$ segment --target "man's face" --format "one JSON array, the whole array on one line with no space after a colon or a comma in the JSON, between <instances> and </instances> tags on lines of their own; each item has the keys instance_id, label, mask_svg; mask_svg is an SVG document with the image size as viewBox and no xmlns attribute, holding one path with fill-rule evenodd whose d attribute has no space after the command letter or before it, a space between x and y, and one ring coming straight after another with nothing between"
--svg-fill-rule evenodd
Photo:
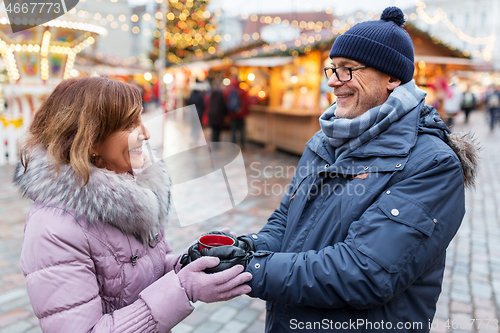
<instances>
[{"instance_id":1,"label":"man's face","mask_svg":"<svg viewBox=\"0 0 500 333\"><path fill-rule=\"evenodd\" d=\"M373 68L363 68L352 72L352 80L346 82L342 82L337 79L336 75L332 75L328 81L328 85L333 88L333 92L337 99L337 108L334 114L340 118L347 118L352 119L357 117L374 107L381 105L387 100L391 91L402 82L389 76ZM350 59L338 57L332 58L332 67L360 67L365 65Z\"/></svg>"}]
</instances>

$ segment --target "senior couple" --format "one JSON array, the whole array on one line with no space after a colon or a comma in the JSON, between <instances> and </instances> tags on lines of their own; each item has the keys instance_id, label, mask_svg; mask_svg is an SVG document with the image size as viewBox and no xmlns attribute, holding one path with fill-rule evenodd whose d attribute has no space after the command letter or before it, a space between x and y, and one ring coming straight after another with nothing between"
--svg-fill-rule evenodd
<instances>
[{"instance_id":1,"label":"senior couple","mask_svg":"<svg viewBox=\"0 0 500 333\"><path fill-rule=\"evenodd\" d=\"M37 112L21 151L21 162L15 173L15 182L34 203L26 222L21 262L31 303L44 332L168 332L192 312L195 301L218 302L245 294L266 300L266 332L315 332L325 330L364 332L428 332L434 315L443 277L446 248L457 231L464 215L464 187L473 185L476 162L474 147L466 138L452 135L434 108L425 105L426 94L413 82L414 53L411 39L403 28L404 18L400 8L388 7L379 19L357 24L335 40L330 53L331 65L323 69L337 99L319 118L321 129L308 142L288 191L261 231L238 237L235 244L197 252L191 247L181 264L181 255L174 255L164 236L170 201L169 178L161 164L151 165L142 155L142 143L150 137L141 120L141 96L136 89L126 84L104 78L71 79L61 82ZM360 184L367 190L358 195L348 195L351 191L334 192L336 188L354 187ZM209 275L203 271L218 266L223 262L236 264ZM326 191L310 191L313 187L330 189Z\"/></svg>"}]
</instances>

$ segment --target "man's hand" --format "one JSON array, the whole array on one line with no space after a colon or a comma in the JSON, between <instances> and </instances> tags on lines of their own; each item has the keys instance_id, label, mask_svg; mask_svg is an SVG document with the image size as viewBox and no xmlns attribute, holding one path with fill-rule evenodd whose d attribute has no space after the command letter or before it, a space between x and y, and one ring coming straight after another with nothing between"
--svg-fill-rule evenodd
<instances>
[{"instance_id":1,"label":"man's hand","mask_svg":"<svg viewBox=\"0 0 500 333\"><path fill-rule=\"evenodd\" d=\"M253 240L249 237L245 235L243 235L237 237L237 241L235 245L239 247L248 252L256 252L257 250Z\"/></svg>"},{"instance_id":2,"label":"man's hand","mask_svg":"<svg viewBox=\"0 0 500 333\"><path fill-rule=\"evenodd\" d=\"M246 236L241 236L235 239L235 244L209 248L204 248L200 250L200 244L196 243L191 246L186 254L183 255L180 261L183 268L190 263L204 256L211 256L219 258L220 262L217 266L205 269L205 273L213 273L222 271L232 267L238 264L242 265L245 268L253 257L253 253L257 250L252 239ZM207 233L210 234L221 234L221 232L217 232Z\"/></svg>"}]
</instances>

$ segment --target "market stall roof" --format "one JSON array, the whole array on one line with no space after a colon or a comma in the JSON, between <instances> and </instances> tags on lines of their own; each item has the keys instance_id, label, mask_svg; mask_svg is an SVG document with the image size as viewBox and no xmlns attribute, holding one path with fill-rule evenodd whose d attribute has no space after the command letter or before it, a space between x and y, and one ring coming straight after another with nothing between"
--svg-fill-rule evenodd
<instances>
[{"instance_id":1,"label":"market stall roof","mask_svg":"<svg viewBox=\"0 0 500 333\"><path fill-rule=\"evenodd\" d=\"M233 64L237 66L258 67L272 67L281 66L293 62L294 57L291 56L287 57L266 57L254 58L239 60L235 61Z\"/></svg>"},{"instance_id":2,"label":"market stall roof","mask_svg":"<svg viewBox=\"0 0 500 333\"><path fill-rule=\"evenodd\" d=\"M225 54L234 61L239 61L239 59L255 59L261 57L285 57L293 55L297 56L308 52L312 50L328 50L339 35L332 32L332 29L323 29L319 32L311 31L302 34L300 38L280 43L272 43L268 45L257 46L252 50L242 50L239 52L232 51L230 55ZM460 50L446 45L430 35L407 22L405 28L414 42L415 51L415 55L426 56L434 56L442 61L442 57L456 59L470 60L460 64L472 67L473 64L469 57L463 54Z\"/></svg>"},{"instance_id":3,"label":"market stall roof","mask_svg":"<svg viewBox=\"0 0 500 333\"><path fill-rule=\"evenodd\" d=\"M100 76L114 74L112 75L124 76L138 74L144 74L145 70L140 68L126 67L114 66L99 64L100 65L91 64L89 65L74 65L74 69L79 70L77 71L91 74L96 74Z\"/></svg>"},{"instance_id":4,"label":"market stall roof","mask_svg":"<svg viewBox=\"0 0 500 333\"><path fill-rule=\"evenodd\" d=\"M199 68L207 71L214 67L218 67L222 65L222 60L220 59L211 59L213 60L201 61L197 61L186 64L181 64L169 67L183 67L189 69L195 68Z\"/></svg>"},{"instance_id":5,"label":"market stall roof","mask_svg":"<svg viewBox=\"0 0 500 333\"><path fill-rule=\"evenodd\" d=\"M330 49L335 39L339 36L338 29L324 28L320 30L304 31L298 38L281 42L271 43L265 43L262 39L249 43L244 42L236 47L219 51L216 55L206 55L201 59L194 59L192 64L196 64L198 67L214 69L228 67L233 65L246 66L256 66L271 67L278 66L290 62L291 58L306 54L313 50L326 51ZM424 60L429 63L445 64L463 69L481 69L485 68L485 64L479 64L470 60L470 57L459 50L446 44L432 36L427 32L421 30L407 21L405 27L413 41L415 51L416 61ZM188 62L183 66L190 66ZM418 59L418 57L428 57ZM283 58L288 60L279 60Z\"/></svg>"},{"instance_id":6,"label":"market stall roof","mask_svg":"<svg viewBox=\"0 0 500 333\"><path fill-rule=\"evenodd\" d=\"M426 32L418 28L414 25L407 22L404 27L410 36L412 40L414 47L415 56L430 56L459 58L466 59L470 59L470 56L465 55L462 51L456 48L446 44L442 41Z\"/></svg>"},{"instance_id":7,"label":"market stall roof","mask_svg":"<svg viewBox=\"0 0 500 333\"><path fill-rule=\"evenodd\" d=\"M418 62L422 61L430 63L438 64L451 65L461 65L474 66L478 64L472 60L467 58L458 58L454 57L438 56L416 55L415 56L415 62Z\"/></svg>"}]
</instances>

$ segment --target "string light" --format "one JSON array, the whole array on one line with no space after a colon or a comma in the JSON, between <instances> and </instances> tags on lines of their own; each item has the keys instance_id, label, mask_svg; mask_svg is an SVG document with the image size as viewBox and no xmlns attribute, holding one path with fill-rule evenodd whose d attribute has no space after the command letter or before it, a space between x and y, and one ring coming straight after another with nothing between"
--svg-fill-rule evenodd
<instances>
[{"instance_id":1,"label":"string light","mask_svg":"<svg viewBox=\"0 0 500 333\"><path fill-rule=\"evenodd\" d=\"M66 66L65 71L63 77L65 79L67 79L71 77L71 72L73 68L74 63L76 56L76 52L72 50L68 55L67 58Z\"/></svg>"},{"instance_id":2,"label":"string light","mask_svg":"<svg viewBox=\"0 0 500 333\"><path fill-rule=\"evenodd\" d=\"M119 22L123 22L130 21L135 23L139 21L140 17L136 14L132 14L128 19L126 15L122 14L116 18L111 14L109 14L105 17L100 13L94 13L92 17L94 20L98 21L101 26L105 26L109 23L110 28L115 29L122 28L122 30L127 31ZM267 15L261 17L264 22L271 25L277 25L281 24L286 27L290 25L289 20L284 20L279 16L273 16ZM321 24L326 25L331 23L327 21L323 22L307 22L303 21L302 26L303 26L302 30L320 30L319 25ZM213 15L207 10L199 10L193 15L206 19L210 18ZM238 11L233 11L233 16L241 16L241 18L245 20L249 18L248 13L238 13ZM90 17L89 12L82 10L78 11L78 16L83 18ZM149 21L151 17L150 13L146 13L141 16L145 21ZM169 0L171 6L179 6L180 2L177 0L175 1ZM157 11L154 16L157 20L161 20L161 12ZM166 19L171 20L175 19L175 15L173 13L169 13ZM253 14L250 18L253 21L257 21L260 16ZM214 16L222 16L222 11L218 10L214 12ZM142 33L146 36L151 35L151 31L142 30ZM186 20L189 15L189 11L180 16ZM327 14L332 12L331 8L327 8ZM69 12L74 12L76 15L76 9L74 8ZM292 26L298 26L297 22L296 24L292 24ZM204 0L204 2L208 2L210 0ZM186 4L192 4L192 2L188 2ZM62 24L67 24L66 22Z\"/></svg>"},{"instance_id":3,"label":"string light","mask_svg":"<svg viewBox=\"0 0 500 333\"><path fill-rule=\"evenodd\" d=\"M440 22L444 23L450 31L456 35L461 40L473 45L485 45L485 48L481 51L477 50L472 53L473 58L482 56L485 61L491 61L492 57L492 53L496 39L496 35L492 34L486 37L478 38L469 36L456 26L448 19L447 15L441 8L437 8L433 16L430 16L425 9L428 6L422 1L418 1L416 12L418 13L418 18L422 19L427 25L434 25ZM417 15L410 15L410 19L415 20Z\"/></svg>"},{"instance_id":4,"label":"string light","mask_svg":"<svg viewBox=\"0 0 500 333\"><path fill-rule=\"evenodd\" d=\"M371 12L365 13L359 12L355 13L355 17L349 17L342 21L336 19L332 21L301 21L284 19L278 15L258 15L232 10L231 16L254 22L261 21L270 25L280 25L286 28L290 26L300 29L300 32L311 31L318 33L305 39L295 41L294 46L302 48L300 52L305 51L309 44L320 42L323 38L318 34L324 29L329 29L333 35L341 34L351 27L356 21L364 18L371 19L378 18ZM440 9L431 17L425 10L426 4L420 0L417 4L417 14L413 13L409 17L411 21L419 18L430 24L436 24L442 22L461 39L473 45L485 45L484 49L479 52L485 60L491 57L496 36L492 35L482 38L475 38L467 35L459 29L446 17L446 13ZM115 18L111 13L104 18L101 13L94 13L93 18L97 21L102 21L103 25L110 23L108 27L115 29L120 28L126 32L131 28L133 33L148 36L152 34L155 38L159 38L161 33L157 30L143 29L137 27L130 27L126 22L137 22L141 19L148 21L153 17L147 12L140 17L136 13L129 16L122 14ZM186 12L181 12L178 17L187 19L189 15L204 19L220 17L223 13L220 9L212 13L204 9L197 9L192 14L185 8ZM191 43L200 45L200 40L182 32L181 34L167 34L166 38L175 42L187 45ZM294 49L288 50L287 46L283 44L272 47L264 45L263 49L266 53L276 50L289 51L292 56L299 53ZM213 41L219 44L223 38L215 32L215 27L211 27L212 33L204 38L203 42ZM251 35L245 33L242 37L244 42L257 41L261 37L258 32ZM330 16L334 13L331 7L324 8L314 7L317 12L324 12ZM169 7L179 7L183 4L178 0L169 0ZM68 25L70 23L61 21L43 25L56 26ZM79 17L89 17L89 12L81 10L77 12ZM210 55L215 55L217 51L213 46L206 49ZM153 16L159 21L162 17L161 12L157 11ZM171 11L166 18L173 21L176 17ZM175 54L169 54L168 59L179 59ZM184 6L192 9L192 1L188 1ZM344 14L338 9L335 14L340 16ZM227 40L233 37L229 35L223 37ZM100 32L105 31L103 27L95 27L101 29ZM71 9L76 14L76 8ZM88 28L81 26L81 30Z\"/></svg>"},{"instance_id":5,"label":"string light","mask_svg":"<svg viewBox=\"0 0 500 333\"><path fill-rule=\"evenodd\" d=\"M17 64L15 52L23 52L20 54L31 53L36 53L40 52L39 62L40 74L40 78L44 81L49 80L50 66L49 53L67 55L66 67L63 78L69 78L77 53L86 47L93 44L95 40L90 31L86 31L78 36L69 43L61 44L61 41L55 40L56 45L51 45L51 41L52 33L48 29L43 32L41 44L21 44L10 41L8 36L6 41L0 39L0 52L6 63L6 67L8 76L11 81L17 81L21 78ZM75 22L63 20L55 20L44 24L41 26L64 27L67 29L82 30L89 30L101 32L105 31L105 29L81 22ZM8 24L8 20L0 16L0 24Z\"/></svg>"}]
</instances>

